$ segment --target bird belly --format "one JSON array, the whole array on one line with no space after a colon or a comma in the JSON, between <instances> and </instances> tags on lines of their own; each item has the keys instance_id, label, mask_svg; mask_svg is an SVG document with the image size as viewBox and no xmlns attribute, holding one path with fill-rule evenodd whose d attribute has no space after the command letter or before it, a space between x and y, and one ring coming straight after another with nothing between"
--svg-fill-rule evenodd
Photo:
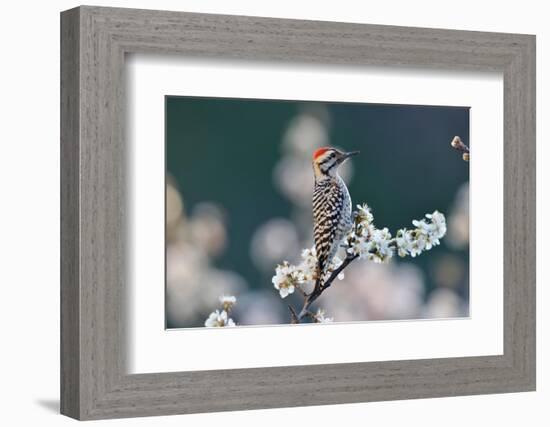
<instances>
[{"instance_id":1,"label":"bird belly","mask_svg":"<svg viewBox=\"0 0 550 427\"><path fill-rule=\"evenodd\" d=\"M352 227L352 217L351 200L347 189L344 185L344 192L348 193L344 200L341 217L336 229L335 237L330 250L328 260L330 265L330 263L338 251L344 239Z\"/></svg>"}]
</instances>

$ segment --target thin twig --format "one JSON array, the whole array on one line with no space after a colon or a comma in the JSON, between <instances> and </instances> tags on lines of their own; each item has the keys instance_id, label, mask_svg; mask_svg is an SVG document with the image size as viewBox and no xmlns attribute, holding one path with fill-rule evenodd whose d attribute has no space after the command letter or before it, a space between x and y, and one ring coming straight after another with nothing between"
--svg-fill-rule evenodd
<instances>
[{"instance_id":1,"label":"thin twig","mask_svg":"<svg viewBox=\"0 0 550 427\"><path fill-rule=\"evenodd\" d=\"M309 296L309 294L305 291L298 285L294 287L296 288L294 289L297 289L301 295L305 298Z\"/></svg>"},{"instance_id":2,"label":"thin twig","mask_svg":"<svg viewBox=\"0 0 550 427\"><path fill-rule=\"evenodd\" d=\"M291 305L288 305L289 310L291 315L291 324L295 324L299 323L299 320L294 309Z\"/></svg>"},{"instance_id":3,"label":"thin twig","mask_svg":"<svg viewBox=\"0 0 550 427\"><path fill-rule=\"evenodd\" d=\"M469 161L470 159L470 151L469 147L465 144L463 142L459 136L455 136L450 145L458 151L462 152L462 157L464 161Z\"/></svg>"}]
</instances>

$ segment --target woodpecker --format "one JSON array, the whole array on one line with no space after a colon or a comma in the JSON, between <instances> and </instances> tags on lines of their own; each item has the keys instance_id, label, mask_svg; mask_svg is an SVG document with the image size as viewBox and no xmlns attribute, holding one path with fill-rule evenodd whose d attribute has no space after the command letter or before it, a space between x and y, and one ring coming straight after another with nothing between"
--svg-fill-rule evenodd
<instances>
[{"instance_id":1,"label":"woodpecker","mask_svg":"<svg viewBox=\"0 0 550 427\"><path fill-rule=\"evenodd\" d=\"M336 253L342 241L353 225L351 197L343 180L338 173L338 167L352 156L359 154L359 151L343 152L331 147L324 147L316 150L313 155L313 167L315 179L313 198L314 239L317 257L317 276L316 291L322 285L322 281L332 260Z\"/></svg>"}]
</instances>

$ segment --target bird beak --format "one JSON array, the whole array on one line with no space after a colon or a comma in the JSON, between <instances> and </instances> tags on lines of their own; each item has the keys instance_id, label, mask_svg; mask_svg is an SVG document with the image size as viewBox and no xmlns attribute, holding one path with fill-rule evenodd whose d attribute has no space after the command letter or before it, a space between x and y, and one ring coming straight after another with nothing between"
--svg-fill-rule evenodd
<instances>
[{"instance_id":1,"label":"bird beak","mask_svg":"<svg viewBox=\"0 0 550 427\"><path fill-rule=\"evenodd\" d=\"M346 159L353 156L360 154L360 151L351 151L353 152L348 152L344 154L344 159Z\"/></svg>"}]
</instances>

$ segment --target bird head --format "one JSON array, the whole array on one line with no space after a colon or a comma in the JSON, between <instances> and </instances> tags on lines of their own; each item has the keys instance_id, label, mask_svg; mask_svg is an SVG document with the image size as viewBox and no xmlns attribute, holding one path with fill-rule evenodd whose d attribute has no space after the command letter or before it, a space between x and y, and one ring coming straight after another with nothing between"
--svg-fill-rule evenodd
<instances>
[{"instance_id":1,"label":"bird head","mask_svg":"<svg viewBox=\"0 0 550 427\"><path fill-rule=\"evenodd\" d=\"M343 152L335 148L329 147L324 147L316 150L313 155L313 167L316 179L332 176L336 175L338 167L349 158L360 153L359 151Z\"/></svg>"}]
</instances>

